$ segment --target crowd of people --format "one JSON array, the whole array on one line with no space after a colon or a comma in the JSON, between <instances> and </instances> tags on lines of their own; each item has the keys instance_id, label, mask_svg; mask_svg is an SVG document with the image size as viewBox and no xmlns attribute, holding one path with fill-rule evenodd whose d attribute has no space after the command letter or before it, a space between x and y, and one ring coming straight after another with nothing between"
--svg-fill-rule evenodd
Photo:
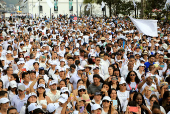
<instances>
[{"instance_id":1,"label":"crowd of people","mask_svg":"<svg viewBox=\"0 0 170 114\"><path fill-rule=\"evenodd\" d=\"M140 34L132 22L127 18L113 17L109 18L93 17L84 17L80 18L76 21L68 18L62 18L62 17L46 21L45 18L35 19L17 19L13 20L3 19L0 25L0 114L170 114L170 43L170 27L168 22L158 21L158 37L145 36L145 34Z\"/></svg>"}]
</instances>

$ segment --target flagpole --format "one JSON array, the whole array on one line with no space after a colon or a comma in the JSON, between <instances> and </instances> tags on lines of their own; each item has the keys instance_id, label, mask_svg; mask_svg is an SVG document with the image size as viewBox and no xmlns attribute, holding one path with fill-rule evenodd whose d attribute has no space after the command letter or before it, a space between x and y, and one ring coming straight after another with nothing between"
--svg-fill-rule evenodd
<instances>
[{"instance_id":1,"label":"flagpole","mask_svg":"<svg viewBox=\"0 0 170 114\"><path fill-rule=\"evenodd\" d=\"M77 24L78 22L78 0L76 0L77 6Z\"/></svg>"},{"instance_id":2,"label":"flagpole","mask_svg":"<svg viewBox=\"0 0 170 114\"><path fill-rule=\"evenodd\" d=\"M135 19L136 17L136 5L135 7Z\"/></svg>"}]
</instances>

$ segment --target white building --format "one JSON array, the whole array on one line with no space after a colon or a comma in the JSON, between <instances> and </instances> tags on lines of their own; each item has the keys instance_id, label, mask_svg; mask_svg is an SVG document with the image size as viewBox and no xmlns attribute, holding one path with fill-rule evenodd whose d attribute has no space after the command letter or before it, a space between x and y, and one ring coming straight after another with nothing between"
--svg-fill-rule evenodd
<instances>
[{"instance_id":1,"label":"white building","mask_svg":"<svg viewBox=\"0 0 170 114\"><path fill-rule=\"evenodd\" d=\"M22 13L28 13L33 14L34 18L36 14L36 17L38 17L40 12L40 17L45 16L50 17L50 8L46 1L47 0L23 0L25 1L21 2L20 7L20 11L21 9ZM77 5L76 0L72 0L73 11L69 11L69 0L58 0L58 11L54 11L54 7L51 8L51 14L54 14L55 17L60 14L65 15L63 14L67 15L66 14L68 15L77 14ZM92 4L92 13L93 15L102 16L103 14L102 10L101 9L101 5L96 4ZM81 14L84 15L84 12L86 8L85 8L87 4L83 4L83 0L78 0L78 12L80 16L80 5L82 5L81 10ZM107 6L106 11L106 15L109 16L109 10ZM54 5L55 1L56 0L50 0L53 5ZM39 4L40 6L40 10L41 10L39 13ZM90 11L91 13L91 8Z\"/></svg>"}]
</instances>

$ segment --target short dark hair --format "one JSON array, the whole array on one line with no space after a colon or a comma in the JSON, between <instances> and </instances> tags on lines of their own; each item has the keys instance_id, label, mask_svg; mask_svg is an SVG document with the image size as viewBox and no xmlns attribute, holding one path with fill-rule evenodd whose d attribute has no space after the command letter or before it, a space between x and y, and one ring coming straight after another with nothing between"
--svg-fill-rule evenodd
<instances>
[{"instance_id":1,"label":"short dark hair","mask_svg":"<svg viewBox=\"0 0 170 114\"><path fill-rule=\"evenodd\" d=\"M10 107L9 109L8 107L7 114L9 114L10 110L18 110L14 107Z\"/></svg>"},{"instance_id":2,"label":"short dark hair","mask_svg":"<svg viewBox=\"0 0 170 114\"><path fill-rule=\"evenodd\" d=\"M0 90L0 97L4 97L7 92L7 91L2 90L1 92Z\"/></svg>"},{"instance_id":3,"label":"short dark hair","mask_svg":"<svg viewBox=\"0 0 170 114\"><path fill-rule=\"evenodd\" d=\"M22 75L22 79L25 78L26 75L28 75L28 72L23 72Z\"/></svg>"}]
</instances>

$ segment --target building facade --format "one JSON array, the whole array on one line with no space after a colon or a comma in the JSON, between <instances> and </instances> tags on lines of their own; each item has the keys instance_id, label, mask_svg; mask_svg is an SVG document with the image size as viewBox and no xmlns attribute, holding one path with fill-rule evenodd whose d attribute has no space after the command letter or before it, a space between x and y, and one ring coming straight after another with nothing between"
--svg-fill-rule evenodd
<instances>
[{"instance_id":1,"label":"building facade","mask_svg":"<svg viewBox=\"0 0 170 114\"><path fill-rule=\"evenodd\" d=\"M38 17L40 14L40 17L45 16L50 17L50 13L54 15L55 17L60 14L65 15L77 15L77 4L76 0L51 0L51 3L55 6L51 8L51 12L50 9L50 8L46 1L47 0L24 0L24 1L20 3L20 11L22 11L22 13L28 13L33 14L34 17ZM93 15L102 16L103 14L103 12L100 5L93 3L92 6L92 11L91 11L91 7L89 10L91 16L91 12L92 14ZM83 4L83 0L78 0L78 14L80 17L80 14L82 15L86 14L87 11L86 10L87 4ZM107 6L106 9L106 15L109 16L109 10ZM80 12L81 10L81 13Z\"/></svg>"}]
</instances>

